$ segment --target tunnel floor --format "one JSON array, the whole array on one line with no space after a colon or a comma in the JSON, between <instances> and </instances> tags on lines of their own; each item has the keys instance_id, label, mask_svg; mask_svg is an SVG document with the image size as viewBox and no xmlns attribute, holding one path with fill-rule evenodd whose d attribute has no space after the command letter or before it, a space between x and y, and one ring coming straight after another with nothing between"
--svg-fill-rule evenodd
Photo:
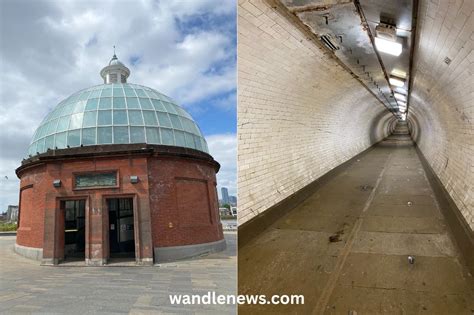
<instances>
[{"instance_id":1,"label":"tunnel floor","mask_svg":"<svg viewBox=\"0 0 474 315\"><path fill-rule=\"evenodd\" d=\"M305 305L239 305L239 314L262 313L293 313L340 314L384 314L474 314L474 282L466 267L462 265L460 253L451 236L446 222L442 215L413 143L403 126L398 126L393 134L364 154L341 173L330 180L311 196L239 250L238 260L239 294L264 294L268 296L276 294L304 294ZM415 256L415 264L408 264L408 255Z\"/></svg>"}]
</instances>

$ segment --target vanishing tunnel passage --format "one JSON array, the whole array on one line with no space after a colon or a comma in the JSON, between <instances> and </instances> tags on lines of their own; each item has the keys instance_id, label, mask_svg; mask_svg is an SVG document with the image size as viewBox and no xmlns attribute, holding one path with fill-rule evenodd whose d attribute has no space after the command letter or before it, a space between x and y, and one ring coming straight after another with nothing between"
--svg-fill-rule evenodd
<instances>
[{"instance_id":1,"label":"vanishing tunnel passage","mask_svg":"<svg viewBox=\"0 0 474 315\"><path fill-rule=\"evenodd\" d=\"M469 314L474 310L474 202L473 193L474 181L473 72L474 58L473 1L385 0L324 1L314 0L249 0L238 2L238 37L239 237L239 294L304 294L305 304L296 308L303 313L347 314L353 312L364 314L392 313ZM238 307L243 314L259 311L284 313L295 310L293 306L247 306Z\"/></svg>"},{"instance_id":2,"label":"vanishing tunnel passage","mask_svg":"<svg viewBox=\"0 0 474 315\"><path fill-rule=\"evenodd\" d=\"M472 278L460 258L460 254L451 237L447 223L443 216L408 131L407 123L398 123L392 135L355 159L322 185L304 201L278 220L258 236L239 248L239 290L241 294L304 294L306 305L240 306L242 313L299 311L305 314L313 312L322 313L347 314L351 309L361 314L404 313L410 314L425 311L431 314L462 314L474 308L474 288ZM414 256L415 264L409 264L408 256Z\"/></svg>"}]
</instances>

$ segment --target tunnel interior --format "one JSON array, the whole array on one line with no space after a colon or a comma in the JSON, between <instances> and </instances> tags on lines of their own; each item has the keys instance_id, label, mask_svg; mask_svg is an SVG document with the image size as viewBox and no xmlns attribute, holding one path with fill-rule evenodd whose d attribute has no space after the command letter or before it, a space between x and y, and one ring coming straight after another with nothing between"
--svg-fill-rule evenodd
<instances>
[{"instance_id":1,"label":"tunnel interior","mask_svg":"<svg viewBox=\"0 0 474 315\"><path fill-rule=\"evenodd\" d=\"M474 310L473 271L474 188L473 95L472 73L474 68L473 1L385 0L331 1L306 0L249 0L238 4L238 68L239 258L239 292L243 294L255 293L280 294L290 289L312 297L302 311L339 314L354 311L365 313L436 311L440 313L461 313ZM384 32L394 35L402 50L398 56L383 53L374 40ZM259 307L240 307L239 311L258 311ZM406 261L408 256L416 257L413 265Z\"/></svg>"}]
</instances>

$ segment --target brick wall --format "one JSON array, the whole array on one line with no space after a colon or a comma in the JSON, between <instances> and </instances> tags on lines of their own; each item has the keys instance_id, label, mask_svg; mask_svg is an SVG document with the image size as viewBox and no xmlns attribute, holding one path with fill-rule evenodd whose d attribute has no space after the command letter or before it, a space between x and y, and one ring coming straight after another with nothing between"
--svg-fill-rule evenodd
<instances>
[{"instance_id":1,"label":"brick wall","mask_svg":"<svg viewBox=\"0 0 474 315\"><path fill-rule=\"evenodd\" d=\"M216 164L200 160L181 157L162 157L158 155L94 158L70 158L66 160L52 160L42 164L23 169L19 173L23 190L20 205L20 227L18 231L17 244L30 247L43 248L44 258L63 257L64 217L58 217L59 200L70 199L86 199L86 258L107 258L109 251L106 240L109 226L106 199L118 197L133 197L138 210L139 236L134 240L139 240L140 257L153 257L153 247L177 246L213 242L223 239L222 226L219 219L216 186ZM119 176L119 186L115 188L83 189L74 189L74 173L104 171L117 169ZM130 182L130 175L138 175L139 181L135 185ZM55 179L61 179L61 188L52 187ZM56 247L54 241L60 241Z\"/></svg>"},{"instance_id":2,"label":"brick wall","mask_svg":"<svg viewBox=\"0 0 474 315\"><path fill-rule=\"evenodd\" d=\"M312 40L312 35L286 15L273 7L271 3L263 0L239 1L238 16L238 163L239 225L247 221L310 183L388 135L388 121L393 117L382 104L330 55Z\"/></svg>"},{"instance_id":3,"label":"brick wall","mask_svg":"<svg viewBox=\"0 0 474 315\"><path fill-rule=\"evenodd\" d=\"M52 161L25 169L20 172L20 187L30 187L22 191L20 205L20 226L17 236L17 244L29 247L43 248L43 256L48 258L53 257L60 257L64 254L61 246L55 247L54 243L57 237L62 243L64 236L64 216L58 218L59 200L72 199L85 199L89 231L86 235L87 240L86 253L86 258L100 258L108 256L108 248L104 246L104 229L108 228L108 215L105 201L106 197L129 195L137 197L141 217L140 224L141 257L152 257L153 249L151 245L150 224L144 218L149 217L148 178L147 157L127 157L119 158L70 159L66 161ZM104 171L106 170L117 170L119 175L119 188L84 189L74 189L74 173ZM137 175L141 180L136 184L130 184L130 175ZM61 187L53 187L53 182L57 179L61 180Z\"/></svg>"},{"instance_id":4,"label":"brick wall","mask_svg":"<svg viewBox=\"0 0 474 315\"><path fill-rule=\"evenodd\" d=\"M414 137L424 155L459 208L470 226L474 231L474 127L474 81L472 75L474 68L474 18L473 14L474 0L434 1L421 0L418 15L418 24L413 73L414 78L409 107ZM449 65L444 62L446 57L452 60Z\"/></svg>"},{"instance_id":5,"label":"brick wall","mask_svg":"<svg viewBox=\"0 0 474 315\"><path fill-rule=\"evenodd\" d=\"M43 244L44 216L45 198L38 198L38 196L44 196L47 190L45 182L45 175L46 166L40 166L30 171L21 178L20 189L20 207L19 211L20 219L20 224L17 233L17 244L37 248L42 248Z\"/></svg>"},{"instance_id":6,"label":"brick wall","mask_svg":"<svg viewBox=\"0 0 474 315\"><path fill-rule=\"evenodd\" d=\"M149 160L149 173L151 216L154 247L178 246L212 242L223 239L223 233L218 212L218 205L216 189L216 178L214 166L209 164L186 159L154 158Z\"/></svg>"}]
</instances>

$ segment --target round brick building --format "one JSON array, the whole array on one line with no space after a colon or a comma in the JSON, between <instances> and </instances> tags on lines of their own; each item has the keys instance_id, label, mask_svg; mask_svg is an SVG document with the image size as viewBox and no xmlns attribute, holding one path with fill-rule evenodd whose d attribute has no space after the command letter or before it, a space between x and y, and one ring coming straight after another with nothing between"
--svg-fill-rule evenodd
<instances>
[{"instance_id":1,"label":"round brick building","mask_svg":"<svg viewBox=\"0 0 474 315\"><path fill-rule=\"evenodd\" d=\"M168 97L148 87L126 83L130 72L115 56L101 72L104 84L79 91L60 103L47 116L35 132L29 148L28 157L16 171L20 181L19 224L15 249L19 254L40 260L45 264L56 264L68 259L83 260L90 265L104 265L113 257L134 259L138 264L148 264L185 258L224 249L225 243L219 216L216 180L219 164L209 155L206 142L199 128L189 114Z\"/></svg>"}]
</instances>

